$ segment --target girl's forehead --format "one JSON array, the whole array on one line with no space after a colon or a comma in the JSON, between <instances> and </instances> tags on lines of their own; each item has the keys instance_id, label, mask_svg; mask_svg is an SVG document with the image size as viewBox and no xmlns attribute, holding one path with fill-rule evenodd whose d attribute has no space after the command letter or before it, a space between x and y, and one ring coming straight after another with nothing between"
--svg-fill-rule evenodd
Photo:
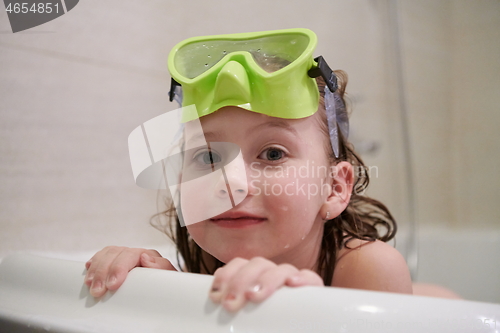
<instances>
[{"instance_id":1,"label":"girl's forehead","mask_svg":"<svg viewBox=\"0 0 500 333\"><path fill-rule=\"evenodd\" d=\"M222 133L234 131L236 129L244 134L252 133L253 131L267 129L281 129L286 130L298 136L308 127L314 122L313 119L315 115L299 119L287 119L274 117L246 110L238 107L231 106L225 107L211 114L200 118L201 125L205 133L214 132L218 132Z\"/></svg>"},{"instance_id":2,"label":"girl's forehead","mask_svg":"<svg viewBox=\"0 0 500 333\"><path fill-rule=\"evenodd\" d=\"M185 139L188 147L191 147L204 144L207 142L231 142L239 144L263 140L273 139L281 141L281 139L291 141L298 143L318 141L323 139L318 135L319 131L318 112L311 116L298 119L288 119L273 117L231 106L223 108L211 114L202 117L194 121L193 124L186 123Z\"/></svg>"},{"instance_id":3,"label":"girl's forehead","mask_svg":"<svg viewBox=\"0 0 500 333\"><path fill-rule=\"evenodd\" d=\"M265 122L270 120L274 118L267 115L255 112L250 111L239 107L233 106L228 106L220 109L213 113L204 116L199 119L203 125L216 125L220 123L236 123L245 122L242 124L246 124L246 122L252 123Z\"/></svg>"}]
</instances>

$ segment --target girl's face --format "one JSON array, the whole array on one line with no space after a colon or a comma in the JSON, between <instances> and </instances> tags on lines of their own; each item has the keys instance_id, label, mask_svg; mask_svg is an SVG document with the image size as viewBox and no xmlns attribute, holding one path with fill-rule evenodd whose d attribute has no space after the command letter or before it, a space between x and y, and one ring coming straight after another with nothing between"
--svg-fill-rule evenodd
<instances>
[{"instance_id":1,"label":"girl's face","mask_svg":"<svg viewBox=\"0 0 500 333\"><path fill-rule=\"evenodd\" d=\"M206 142L227 142L235 144L240 147L243 160L239 166L232 168L228 166L223 175L203 186L196 186L197 191L203 191L210 200L197 204L199 211L210 211L209 203L213 200L228 200L227 181L231 184L230 191L234 200L240 197L238 204L226 211L201 222L186 226L194 241L207 252L223 262L227 262L236 257L249 258L261 256L279 263L285 262L293 263L298 267L307 267L314 263L320 248L323 229L324 215L320 211L332 193L332 168L325 153L325 137L319 126L320 117L318 113L307 118L290 120L272 117L234 107L226 107L200 119ZM217 163L217 148L212 148L212 157L199 154L190 158L195 158L197 163ZM183 206L191 199L189 193L194 194L193 189L188 186L185 190L181 190Z\"/></svg>"}]
</instances>

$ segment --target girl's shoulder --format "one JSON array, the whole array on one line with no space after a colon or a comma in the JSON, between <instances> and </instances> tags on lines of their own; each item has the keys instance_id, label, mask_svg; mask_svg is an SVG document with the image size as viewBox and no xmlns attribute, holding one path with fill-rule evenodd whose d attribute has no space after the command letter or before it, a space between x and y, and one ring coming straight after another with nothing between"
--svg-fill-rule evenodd
<instances>
[{"instance_id":1,"label":"girl's shoulder","mask_svg":"<svg viewBox=\"0 0 500 333\"><path fill-rule=\"evenodd\" d=\"M411 277L404 258L395 248L388 244L379 240L371 241L367 241L353 238L347 241L342 249L338 252L336 265L331 285L335 287L342 287L360 289L383 291L405 293L412 293Z\"/></svg>"},{"instance_id":2,"label":"girl's shoulder","mask_svg":"<svg viewBox=\"0 0 500 333\"><path fill-rule=\"evenodd\" d=\"M385 258L389 255L398 257L402 255L392 246L382 241L378 240L371 241L369 240L364 240L351 237L344 241L344 246L338 252L336 262L338 264L342 260L342 262L356 260L371 259L369 262L376 263L378 258ZM350 258L348 259L343 259L344 258Z\"/></svg>"}]
</instances>

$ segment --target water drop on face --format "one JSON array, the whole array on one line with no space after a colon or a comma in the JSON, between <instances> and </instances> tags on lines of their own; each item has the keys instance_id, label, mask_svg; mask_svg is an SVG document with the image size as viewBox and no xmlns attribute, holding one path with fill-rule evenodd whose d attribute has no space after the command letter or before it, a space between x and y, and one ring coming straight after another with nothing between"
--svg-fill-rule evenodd
<instances>
[{"instance_id":1,"label":"water drop on face","mask_svg":"<svg viewBox=\"0 0 500 333\"><path fill-rule=\"evenodd\" d=\"M290 247L290 244L286 244L284 248L286 249Z\"/></svg>"},{"instance_id":2,"label":"water drop on face","mask_svg":"<svg viewBox=\"0 0 500 333\"><path fill-rule=\"evenodd\" d=\"M303 240L306 238L306 235L305 235L300 239Z\"/></svg>"},{"instance_id":3,"label":"water drop on face","mask_svg":"<svg viewBox=\"0 0 500 333\"><path fill-rule=\"evenodd\" d=\"M283 206L280 208L284 211L287 211L288 210L288 206Z\"/></svg>"}]
</instances>

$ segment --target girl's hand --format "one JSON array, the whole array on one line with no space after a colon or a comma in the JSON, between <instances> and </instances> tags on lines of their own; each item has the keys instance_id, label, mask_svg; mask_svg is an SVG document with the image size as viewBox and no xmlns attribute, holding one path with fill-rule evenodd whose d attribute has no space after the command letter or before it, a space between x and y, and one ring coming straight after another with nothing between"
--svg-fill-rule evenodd
<instances>
[{"instance_id":1,"label":"girl's hand","mask_svg":"<svg viewBox=\"0 0 500 333\"><path fill-rule=\"evenodd\" d=\"M266 299L279 288L286 285L292 287L307 286L324 286L322 278L313 271L306 269L299 270L295 267L289 264L282 264L278 265L268 260L261 257L256 257L249 260L240 258L236 258L232 260L223 267L216 270L214 274L214 279L210 293L210 298L216 303L221 303L225 309L232 312L237 311L243 307L247 301L260 302Z\"/></svg>"},{"instance_id":2,"label":"girl's hand","mask_svg":"<svg viewBox=\"0 0 500 333\"><path fill-rule=\"evenodd\" d=\"M95 297L100 297L108 290L116 290L122 285L129 271L135 267L142 267L172 270L176 270L168 260L164 258L156 251L137 248L133 248L110 246L98 252L86 263L87 273L85 277L85 284L90 287L90 294Z\"/></svg>"}]
</instances>

